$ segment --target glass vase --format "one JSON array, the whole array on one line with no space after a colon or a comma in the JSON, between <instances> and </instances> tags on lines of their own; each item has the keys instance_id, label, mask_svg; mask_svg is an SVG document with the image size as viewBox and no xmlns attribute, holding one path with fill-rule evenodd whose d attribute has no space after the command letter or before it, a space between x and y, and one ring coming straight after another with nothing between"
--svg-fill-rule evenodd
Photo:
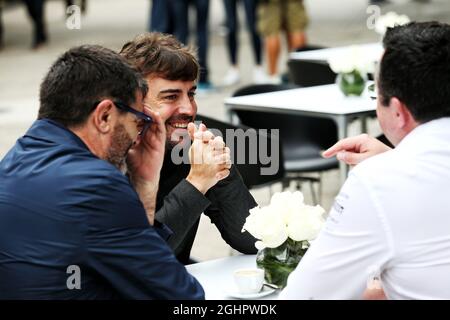
<instances>
[{"instance_id":1,"label":"glass vase","mask_svg":"<svg viewBox=\"0 0 450 320\"><path fill-rule=\"evenodd\" d=\"M336 83L345 96L360 96L363 92L365 88L367 80L367 75L356 70L346 73L339 73L336 79Z\"/></svg>"},{"instance_id":2,"label":"glass vase","mask_svg":"<svg viewBox=\"0 0 450 320\"><path fill-rule=\"evenodd\" d=\"M296 268L307 249L307 241L304 245L304 241L295 241L289 238L283 243L283 244L276 248L266 248L259 251L256 258L257 266L265 271L265 282L276 285L280 288L285 288L289 274Z\"/></svg>"}]
</instances>

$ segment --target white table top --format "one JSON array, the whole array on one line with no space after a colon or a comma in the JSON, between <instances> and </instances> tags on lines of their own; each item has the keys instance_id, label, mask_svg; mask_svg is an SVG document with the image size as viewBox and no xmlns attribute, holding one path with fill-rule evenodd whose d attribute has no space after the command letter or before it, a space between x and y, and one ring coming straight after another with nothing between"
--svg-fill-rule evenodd
<instances>
[{"instance_id":1,"label":"white table top","mask_svg":"<svg viewBox=\"0 0 450 320\"><path fill-rule=\"evenodd\" d=\"M319 113L333 115L350 115L360 113L372 112L376 110L376 102L370 98L366 90L361 97L345 97L336 84L328 85L286 90L260 94L251 95L236 97L232 97L225 100L225 105L229 108L233 108L247 110L258 110L265 109L276 112L284 111L290 113Z\"/></svg>"},{"instance_id":2,"label":"white table top","mask_svg":"<svg viewBox=\"0 0 450 320\"><path fill-rule=\"evenodd\" d=\"M186 266L188 272L195 276L204 288L207 300L223 300L234 299L226 294L234 286L233 273L234 270L242 268L256 268L256 255L239 255L220 259L203 262L198 263ZM271 294L260 299L276 299L279 292L277 291Z\"/></svg>"},{"instance_id":3,"label":"white table top","mask_svg":"<svg viewBox=\"0 0 450 320\"><path fill-rule=\"evenodd\" d=\"M328 48L322 49L314 50L299 52L294 52L290 53L289 57L290 59L301 60L320 61L325 62L329 60L333 56L345 54L348 49L353 46L343 46L341 47ZM375 61L379 60L383 52L383 48L381 43L367 43L369 44L354 45L361 48L365 55L371 58Z\"/></svg>"}]
</instances>

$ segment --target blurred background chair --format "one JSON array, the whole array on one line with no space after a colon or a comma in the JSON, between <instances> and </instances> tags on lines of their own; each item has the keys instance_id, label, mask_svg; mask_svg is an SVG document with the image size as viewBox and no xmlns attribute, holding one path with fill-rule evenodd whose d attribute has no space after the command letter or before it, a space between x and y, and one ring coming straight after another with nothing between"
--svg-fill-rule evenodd
<instances>
[{"instance_id":1,"label":"blurred background chair","mask_svg":"<svg viewBox=\"0 0 450 320\"><path fill-rule=\"evenodd\" d=\"M304 87L308 87L312 86L330 84L335 83L336 75L330 68L327 62L301 60L289 59L287 63L288 67L288 77L289 81L297 85ZM317 46L313 45L307 45L307 46L297 49L296 52L310 51L313 50L325 49L326 47Z\"/></svg>"},{"instance_id":2,"label":"blurred background chair","mask_svg":"<svg viewBox=\"0 0 450 320\"><path fill-rule=\"evenodd\" d=\"M241 124L250 127L257 129L279 129L280 139L282 143L280 143L284 161L285 176L283 180L283 189L290 186L293 180L296 184L297 189L301 189L301 182L308 182L311 189L312 198L315 203L320 203L322 194L322 172L333 169L337 169L339 165L335 158L325 159L321 156L321 152L328 148L336 142L338 138L337 126L333 120L329 119L289 115L280 113L266 112L262 111L231 109L230 111L237 116ZM242 88L236 91L233 96L240 96L250 92L252 94L291 89L293 85L274 85L270 86L264 85L255 85ZM317 194L314 189L314 183L317 183L318 189Z\"/></svg>"},{"instance_id":3,"label":"blurred background chair","mask_svg":"<svg viewBox=\"0 0 450 320\"><path fill-rule=\"evenodd\" d=\"M319 85L331 84L335 83L336 78L336 74L332 71L328 65L321 62L302 60L291 59L287 62L288 66L289 80L293 83L300 86L305 87L309 87Z\"/></svg>"},{"instance_id":4,"label":"blurred background chair","mask_svg":"<svg viewBox=\"0 0 450 320\"><path fill-rule=\"evenodd\" d=\"M395 147L387 138L384 134L382 134L376 137L376 138L383 143L391 148L395 148Z\"/></svg>"},{"instance_id":5,"label":"blurred background chair","mask_svg":"<svg viewBox=\"0 0 450 320\"><path fill-rule=\"evenodd\" d=\"M261 169L270 166L262 163L260 157L257 157L257 164L252 164L248 161L251 148L250 147L250 139L245 140L244 148L237 150L236 146L239 146L235 138L234 144L235 148L231 152L233 162L241 175L245 184L248 189L253 189L265 187L270 187L270 195L272 195L272 184L283 181L285 175L283 155L281 151L281 146L279 147L277 155L268 155L273 159L278 159L278 171L272 175L261 175ZM237 126L202 115L198 114L196 117L196 121L200 121L206 125L208 129L215 129L220 131L225 142L230 146L230 142L226 140L226 129L236 130L240 129L244 130L251 129L245 126ZM271 150L270 146L274 143L270 133L266 134L256 131L257 135L257 140L252 141L259 146L260 139L266 139L268 146L267 150ZM243 151L246 159L245 163L239 163L237 160L238 155Z\"/></svg>"},{"instance_id":6,"label":"blurred background chair","mask_svg":"<svg viewBox=\"0 0 450 320\"><path fill-rule=\"evenodd\" d=\"M233 93L233 97L249 95L262 93L278 91L298 88L300 87L296 85L291 83L285 83L283 84L258 84L245 86L238 89Z\"/></svg>"}]
</instances>

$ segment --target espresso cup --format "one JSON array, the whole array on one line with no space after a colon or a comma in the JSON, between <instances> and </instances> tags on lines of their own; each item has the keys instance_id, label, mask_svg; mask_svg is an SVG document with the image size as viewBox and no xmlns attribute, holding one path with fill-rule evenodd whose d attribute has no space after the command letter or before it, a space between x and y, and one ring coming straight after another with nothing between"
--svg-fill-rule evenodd
<instances>
[{"instance_id":1,"label":"espresso cup","mask_svg":"<svg viewBox=\"0 0 450 320\"><path fill-rule=\"evenodd\" d=\"M264 281L264 270L256 268L251 268L247 269L239 269L234 272L234 280L239 293L244 294L254 294L260 292L262 288Z\"/></svg>"}]
</instances>

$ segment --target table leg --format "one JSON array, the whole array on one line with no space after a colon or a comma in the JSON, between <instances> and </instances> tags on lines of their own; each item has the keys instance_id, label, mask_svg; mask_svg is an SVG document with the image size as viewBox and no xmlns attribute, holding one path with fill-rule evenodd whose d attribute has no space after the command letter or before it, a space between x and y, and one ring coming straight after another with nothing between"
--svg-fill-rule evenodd
<instances>
[{"instance_id":1,"label":"table leg","mask_svg":"<svg viewBox=\"0 0 450 320\"><path fill-rule=\"evenodd\" d=\"M361 116L360 120L361 122L361 133L368 133L368 125L367 127L368 117L366 116Z\"/></svg>"},{"instance_id":2,"label":"table leg","mask_svg":"<svg viewBox=\"0 0 450 320\"><path fill-rule=\"evenodd\" d=\"M338 139L340 140L346 138L348 134L347 126L348 124L347 117L344 115L340 115L342 116L338 116L336 120L338 129ZM339 163L340 175L340 180L341 186L343 185L347 177L348 172L349 168L344 162L340 161Z\"/></svg>"},{"instance_id":3,"label":"table leg","mask_svg":"<svg viewBox=\"0 0 450 320\"><path fill-rule=\"evenodd\" d=\"M239 119L233 111L229 109L227 109L226 112L226 116L228 120L231 124L238 125L239 123Z\"/></svg>"}]
</instances>

